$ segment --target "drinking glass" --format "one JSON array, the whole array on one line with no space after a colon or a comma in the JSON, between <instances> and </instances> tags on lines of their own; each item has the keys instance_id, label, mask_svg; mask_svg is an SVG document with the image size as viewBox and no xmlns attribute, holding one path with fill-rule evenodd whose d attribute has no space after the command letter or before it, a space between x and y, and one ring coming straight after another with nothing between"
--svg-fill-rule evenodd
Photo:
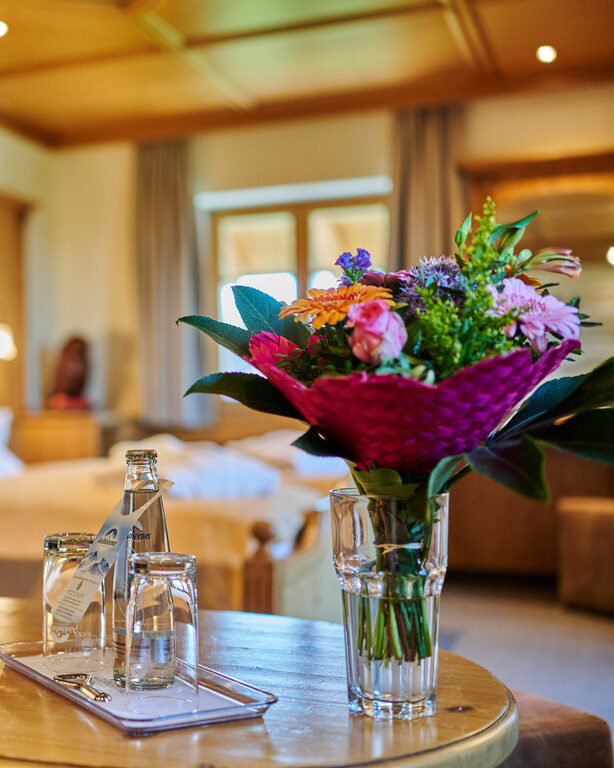
<instances>
[{"instance_id":1,"label":"drinking glass","mask_svg":"<svg viewBox=\"0 0 614 768\"><path fill-rule=\"evenodd\" d=\"M52 609L83 559L95 537L92 533L57 533L44 536L43 606L43 646L44 666L57 673L68 672L80 673L98 671L104 664L104 651L106 639L104 581L99 587L81 620L75 623L65 623L58 620L51 613Z\"/></svg>"},{"instance_id":2,"label":"drinking glass","mask_svg":"<svg viewBox=\"0 0 614 768\"><path fill-rule=\"evenodd\" d=\"M127 608L126 639L125 687L130 696L130 708L139 712L154 712L158 709L172 710L175 704L184 708L186 701L196 700L198 692L198 623L195 556L186 554L150 552L130 555L128 562L129 596Z\"/></svg>"}]
</instances>

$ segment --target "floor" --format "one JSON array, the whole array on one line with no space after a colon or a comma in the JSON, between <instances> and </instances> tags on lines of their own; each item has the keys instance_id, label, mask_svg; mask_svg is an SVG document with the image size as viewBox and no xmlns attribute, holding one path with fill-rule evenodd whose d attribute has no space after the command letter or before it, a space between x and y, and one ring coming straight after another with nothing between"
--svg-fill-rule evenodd
<instances>
[{"instance_id":1,"label":"floor","mask_svg":"<svg viewBox=\"0 0 614 768\"><path fill-rule=\"evenodd\" d=\"M565 608L557 603L554 582L511 579L488 576L449 576L444 586L441 603L441 647L467 657L488 669L510 687L523 689L594 713L606 720L614 734L614 617Z\"/></svg>"}]
</instances>

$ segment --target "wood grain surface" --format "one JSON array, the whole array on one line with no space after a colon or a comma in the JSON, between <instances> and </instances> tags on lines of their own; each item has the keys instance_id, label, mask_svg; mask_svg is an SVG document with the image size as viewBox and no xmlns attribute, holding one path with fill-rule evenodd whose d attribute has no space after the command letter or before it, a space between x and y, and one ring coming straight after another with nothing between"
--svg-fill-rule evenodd
<instances>
[{"instance_id":1,"label":"wood grain surface","mask_svg":"<svg viewBox=\"0 0 614 768\"><path fill-rule=\"evenodd\" d=\"M90 768L171 768L187 766L205 768L287 768L335 766L425 766L453 768L488 768L498 765L512 751L517 739L517 715L515 703L508 690L486 670L461 657L441 651L437 715L412 722L379 722L348 711L342 629L335 624L256 614L202 611L201 616L201 663L275 694L280 698L261 719L165 733L141 738L128 737L106 723L4 666L0 672L0 766L86 766ZM0 642L34 640L40 636L41 612L36 603L12 598L0 598Z\"/></svg>"}]
</instances>

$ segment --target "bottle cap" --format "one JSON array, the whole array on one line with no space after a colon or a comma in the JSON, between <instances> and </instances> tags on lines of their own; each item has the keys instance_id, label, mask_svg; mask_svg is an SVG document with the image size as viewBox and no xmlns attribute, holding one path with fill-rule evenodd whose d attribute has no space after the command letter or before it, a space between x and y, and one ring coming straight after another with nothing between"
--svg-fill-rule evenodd
<instances>
[{"instance_id":1,"label":"bottle cap","mask_svg":"<svg viewBox=\"0 0 614 768\"><path fill-rule=\"evenodd\" d=\"M157 452L152 449L135 449L133 450L128 450L126 453L126 460L152 459L157 459Z\"/></svg>"}]
</instances>

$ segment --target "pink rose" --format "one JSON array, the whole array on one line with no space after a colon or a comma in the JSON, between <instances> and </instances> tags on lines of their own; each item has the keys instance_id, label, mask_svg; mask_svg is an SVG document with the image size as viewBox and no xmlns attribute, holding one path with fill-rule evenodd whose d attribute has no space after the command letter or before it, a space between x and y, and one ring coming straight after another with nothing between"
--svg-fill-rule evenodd
<instances>
[{"instance_id":1,"label":"pink rose","mask_svg":"<svg viewBox=\"0 0 614 768\"><path fill-rule=\"evenodd\" d=\"M348 327L355 327L348 341L354 355L359 359L369 364L379 364L386 360L392 360L399 356L407 340L407 334L404 323L399 315L390 309L389 304L379 298L357 304L352 305L348 312Z\"/></svg>"}]
</instances>

